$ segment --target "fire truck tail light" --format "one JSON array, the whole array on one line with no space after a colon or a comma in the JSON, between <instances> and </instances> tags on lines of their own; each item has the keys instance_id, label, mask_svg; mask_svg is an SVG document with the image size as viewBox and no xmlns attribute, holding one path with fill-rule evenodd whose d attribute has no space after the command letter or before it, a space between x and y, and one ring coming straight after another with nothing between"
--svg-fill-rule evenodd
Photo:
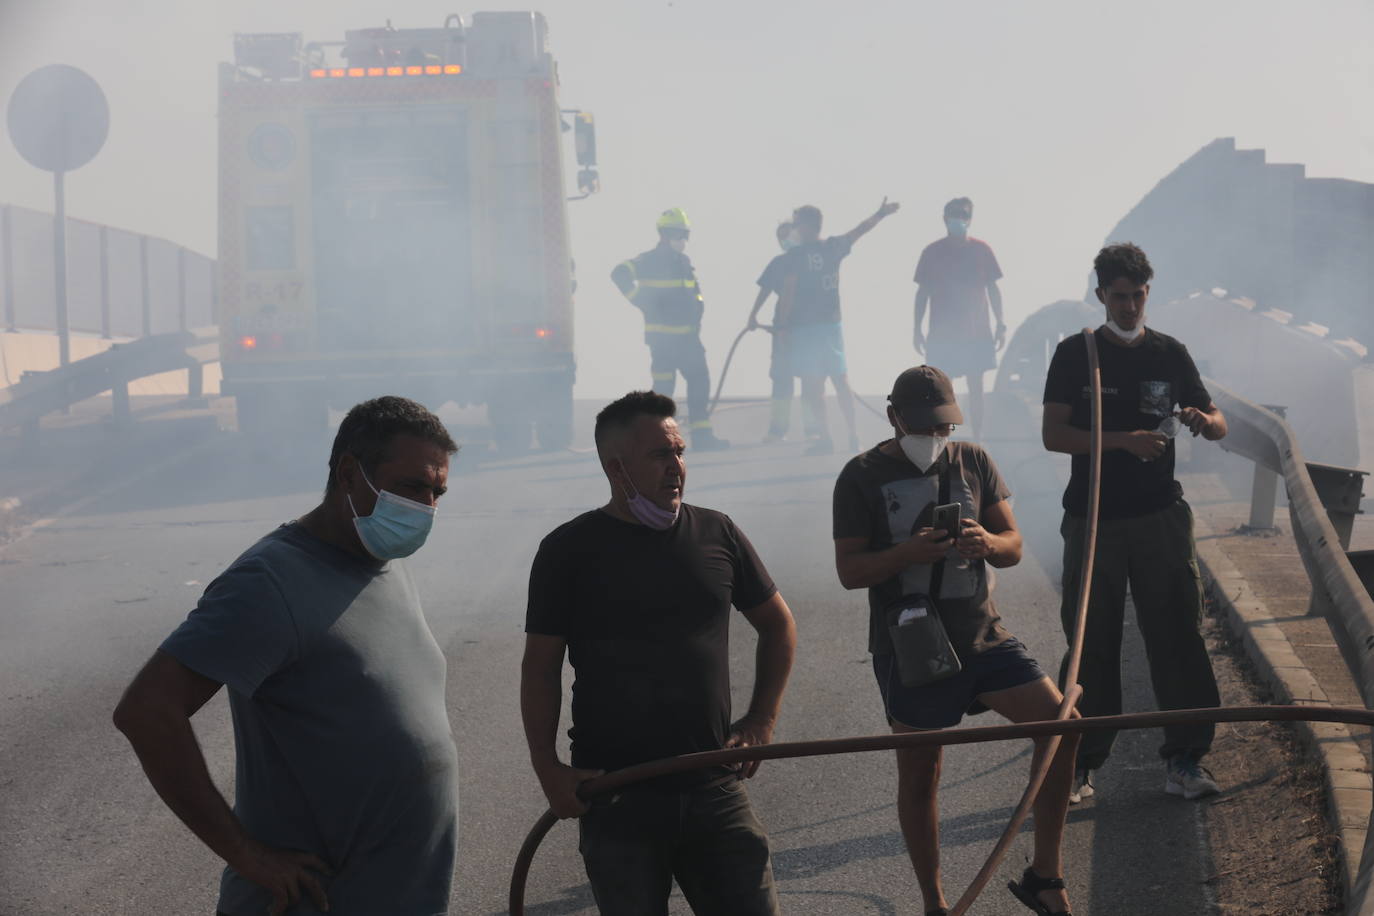
<instances>
[{"instance_id":1,"label":"fire truck tail light","mask_svg":"<svg viewBox=\"0 0 1374 916\"><path fill-rule=\"evenodd\" d=\"M534 332L535 337L542 339L546 339L552 336L552 332L549 328L536 328Z\"/></svg>"},{"instance_id":2,"label":"fire truck tail light","mask_svg":"<svg viewBox=\"0 0 1374 916\"><path fill-rule=\"evenodd\" d=\"M258 345L258 339L254 336L248 335L240 338L239 342L240 346L243 350L250 351L256 349Z\"/></svg>"}]
</instances>

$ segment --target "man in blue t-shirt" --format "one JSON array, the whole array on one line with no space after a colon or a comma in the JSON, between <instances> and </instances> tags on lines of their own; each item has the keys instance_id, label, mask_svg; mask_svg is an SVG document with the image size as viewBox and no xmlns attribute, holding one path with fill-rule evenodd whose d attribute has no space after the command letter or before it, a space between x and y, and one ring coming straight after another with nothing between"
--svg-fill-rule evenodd
<instances>
[{"instance_id":1,"label":"man in blue t-shirt","mask_svg":"<svg viewBox=\"0 0 1374 916\"><path fill-rule=\"evenodd\" d=\"M314 913L421 916L447 912L457 841L456 751L445 706L446 661L423 616L414 582L401 559L418 550L428 534L456 446L437 417L414 401L386 396L354 406L338 428L324 500L311 511L263 536L211 583L190 616L165 640L127 689L114 714L115 724L129 738L154 789L195 835L225 861L217 909L222 916ZM212 782L189 720L223 685L227 685L236 741L235 801L231 809Z\"/></svg>"},{"instance_id":2,"label":"man in blue t-shirt","mask_svg":"<svg viewBox=\"0 0 1374 916\"><path fill-rule=\"evenodd\" d=\"M884 198L878 210L846 234L821 239L822 215L818 208L808 205L795 209L792 220L801 242L785 255L779 306L786 318L785 330L793 374L801 378L804 416L808 409L821 436L805 451L809 455L833 454L834 448L826 418L824 395L826 378L831 379L849 436L850 452L858 451L853 395L848 383L841 320L839 288L839 267L855 242L900 207Z\"/></svg>"}]
</instances>

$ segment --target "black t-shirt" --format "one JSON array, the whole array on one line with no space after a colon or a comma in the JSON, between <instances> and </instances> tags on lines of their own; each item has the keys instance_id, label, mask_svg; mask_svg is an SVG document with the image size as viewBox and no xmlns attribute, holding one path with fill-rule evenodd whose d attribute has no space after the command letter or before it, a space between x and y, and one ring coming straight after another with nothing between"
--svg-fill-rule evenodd
<instances>
[{"instance_id":1,"label":"black t-shirt","mask_svg":"<svg viewBox=\"0 0 1374 916\"><path fill-rule=\"evenodd\" d=\"M553 531L542 541L531 571L526 631L564 638L575 674L572 695L571 757L573 766L612 770L661 758L722 748L731 722L728 642L730 606L747 611L766 602L777 590L750 542L725 514L685 504L676 523L665 532L622 521L598 509L583 514ZM687 773L673 785L699 784L720 777L725 770Z\"/></svg>"},{"instance_id":2,"label":"black t-shirt","mask_svg":"<svg viewBox=\"0 0 1374 916\"><path fill-rule=\"evenodd\" d=\"M757 284L761 289L773 293L781 293L783 289L783 282L786 272L786 260L787 254L783 253L776 256L771 259L758 279Z\"/></svg>"},{"instance_id":3,"label":"black t-shirt","mask_svg":"<svg viewBox=\"0 0 1374 916\"><path fill-rule=\"evenodd\" d=\"M909 460L885 455L880 445L848 461L835 484L833 500L833 538L867 538L869 550L883 550L908 540L917 529L931 525L933 509L938 500L940 474L949 473L949 500L961 504L961 516L981 521L985 508L1010 497L1010 492L988 453L975 443L950 442L945 453L924 475ZM991 597L996 576L984 560L964 561L950 548L936 601L939 614L955 651L963 656L993 647L1011 636L1003 627ZM930 564L913 564L890 579L870 588L869 651L875 654L892 654L891 643L883 613L889 603L912 593L928 594L934 567Z\"/></svg>"},{"instance_id":4,"label":"black t-shirt","mask_svg":"<svg viewBox=\"0 0 1374 916\"><path fill-rule=\"evenodd\" d=\"M838 323L841 319L839 291L839 271L841 262L851 252L852 244L847 236L836 236L796 246L784 255L780 275L774 278L775 289L783 290L783 284L788 277L795 277L795 287L791 293L791 300L784 309L789 326Z\"/></svg>"},{"instance_id":5,"label":"black t-shirt","mask_svg":"<svg viewBox=\"0 0 1374 916\"><path fill-rule=\"evenodd\" d=\"M1105 328L1095 331L1101 374L1104 432L1156 429L1178 407L1208 408L1213 403L1185 346L1174 338L1146 327L1144 342L1131 348L1111 341ZM1175 447L1171 439L1161 457L1149 462L1121 449L1103 450L1099 516L1103 519L1134 517L1166 509L1182 497L1182 488L1174 477ZM1069 404L1072 409L1070 424L1086 431L1091 425L1091 397L1086 344L1081 334L1075 334L1059 343L1048 368L1043 403ZM1087 513L1090 458L1086 453L1072 456L1071 477L1063 499L1064 508L1072 515L1082 517Z\"/></svg>"}]
</instances>

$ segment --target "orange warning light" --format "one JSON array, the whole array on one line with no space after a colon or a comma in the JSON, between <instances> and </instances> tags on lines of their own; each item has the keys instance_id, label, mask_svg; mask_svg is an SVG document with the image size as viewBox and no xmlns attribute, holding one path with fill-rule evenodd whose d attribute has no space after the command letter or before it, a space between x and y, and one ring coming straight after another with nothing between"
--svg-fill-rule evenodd
<instances>
[{"instance_id":1,"label":"orange warning light","mask_svg":"<svg viewBox=\"0 0 1374 916\"><path fill-rule=\"evenodd\" d=\"M328 76L328 71L325 69L313 69L309 71L309 76L314 79L324 78Z\"/></svg>"},{"instance_id":2,"label":"orange warning light","mask_svg":"<svg viewBox=\"0 0 1374 916\"><path fill-rule=\"evenodd\" d=\"M256 336L244 336L239 341L241 348L245 350L253 350L257 348L258 342Z\"/></svg>"},{"instance_id":3,"label":"orange warning light","mask_svg":"<svg viewBox=\"0 0 1374 916\"><path fill-rule=\"evenodd\" d=\"M348 68L347 73L349 77L363 77L367 74L365 68Z\"/></svg>"},{"instance_id":4,"label":"orange warning light","mask_svg":"<svg viewBox=\"0 0 1374 916\"><path fill-rule=\"evenodd\" d=\"M329 70L329 76L332 78L342 78L346 75L346 71L341 68L334 68Z\"/></svg>"},{"instance_id":5,"label":"orange warning light","mask_svg":"<svg viewBox=\"0 0 1374 916\"><path fill-rule=\"evenodd\" d=\"M462 73L462 66L457 64L449 64L444 66L443 71L445 74L454 75Z\"/></svg>"},{"instance_id":6,"label":"orange warning light","mask_svg":"<svg viewBox=\"0 0 1374 916\"><path fill-rule=\"evenodd\" d=\"M404 75L405 68L400 66L392 66L386 68L386 76L399 76Z\"/></svg>"},{"instance_id":7,"label":"orange warning light","mask_svg":"<svg viewBox=\"0 0 1374 916\"><path fill-rule=\"evenodd\" d=\"M424 67L419 65L410 65L405 67L405 73L412 76L419 75L423 75L424 71Z\"/></svg>"},{"instance_id":8,"label":"orange warning light","mask_svg":"<svg viewBox=\"0 0 1374 916\"><path fill-rule=\"evenodd\" d=\"M547 328L537 328L534 333L537 338L544 339L549 338L552 334L551 330Z\"/></svg>"},{"instance_id":9,"label":"orange warning light","mask_svg":"<svg viewBox=\"0 0 1374 916\"><path fill-rule=\"evenodd\" d=\"M380 67L367 68L367 76L372 77L377 77L385 75L385 69Z\"/></svg>"},{"instance_id":10,"label":"orange warning light","mask_svg":"<svg viewBox=\"0 0 1374 916\"><path fill-rule=\"evenodd\" d=\"M424 70L426 75L441 75L444 69L442 65L425 65Z\"/></svg>"}]
</instances>

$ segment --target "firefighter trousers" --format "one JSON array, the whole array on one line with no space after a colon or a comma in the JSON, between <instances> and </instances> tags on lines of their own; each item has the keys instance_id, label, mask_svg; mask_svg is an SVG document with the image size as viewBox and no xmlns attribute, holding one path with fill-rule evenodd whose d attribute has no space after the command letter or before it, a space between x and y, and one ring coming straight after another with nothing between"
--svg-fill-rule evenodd
<instances>
[{"instance_id":1,"label":"firefighter trousers","mask_svg":"<svg viewBox=\"0 0 1374 916\"><path fill-rule=\"evenodd\" d=\"M654 391L672 397L675 391L677 374L681 373L687 386L687 410L690 427L696 429L710 429L708 408L710 393L709 370L698 332L683 334L667 334L651 333L645 336L651 352L652 387Z\"/></svg>"}]
</instances>

